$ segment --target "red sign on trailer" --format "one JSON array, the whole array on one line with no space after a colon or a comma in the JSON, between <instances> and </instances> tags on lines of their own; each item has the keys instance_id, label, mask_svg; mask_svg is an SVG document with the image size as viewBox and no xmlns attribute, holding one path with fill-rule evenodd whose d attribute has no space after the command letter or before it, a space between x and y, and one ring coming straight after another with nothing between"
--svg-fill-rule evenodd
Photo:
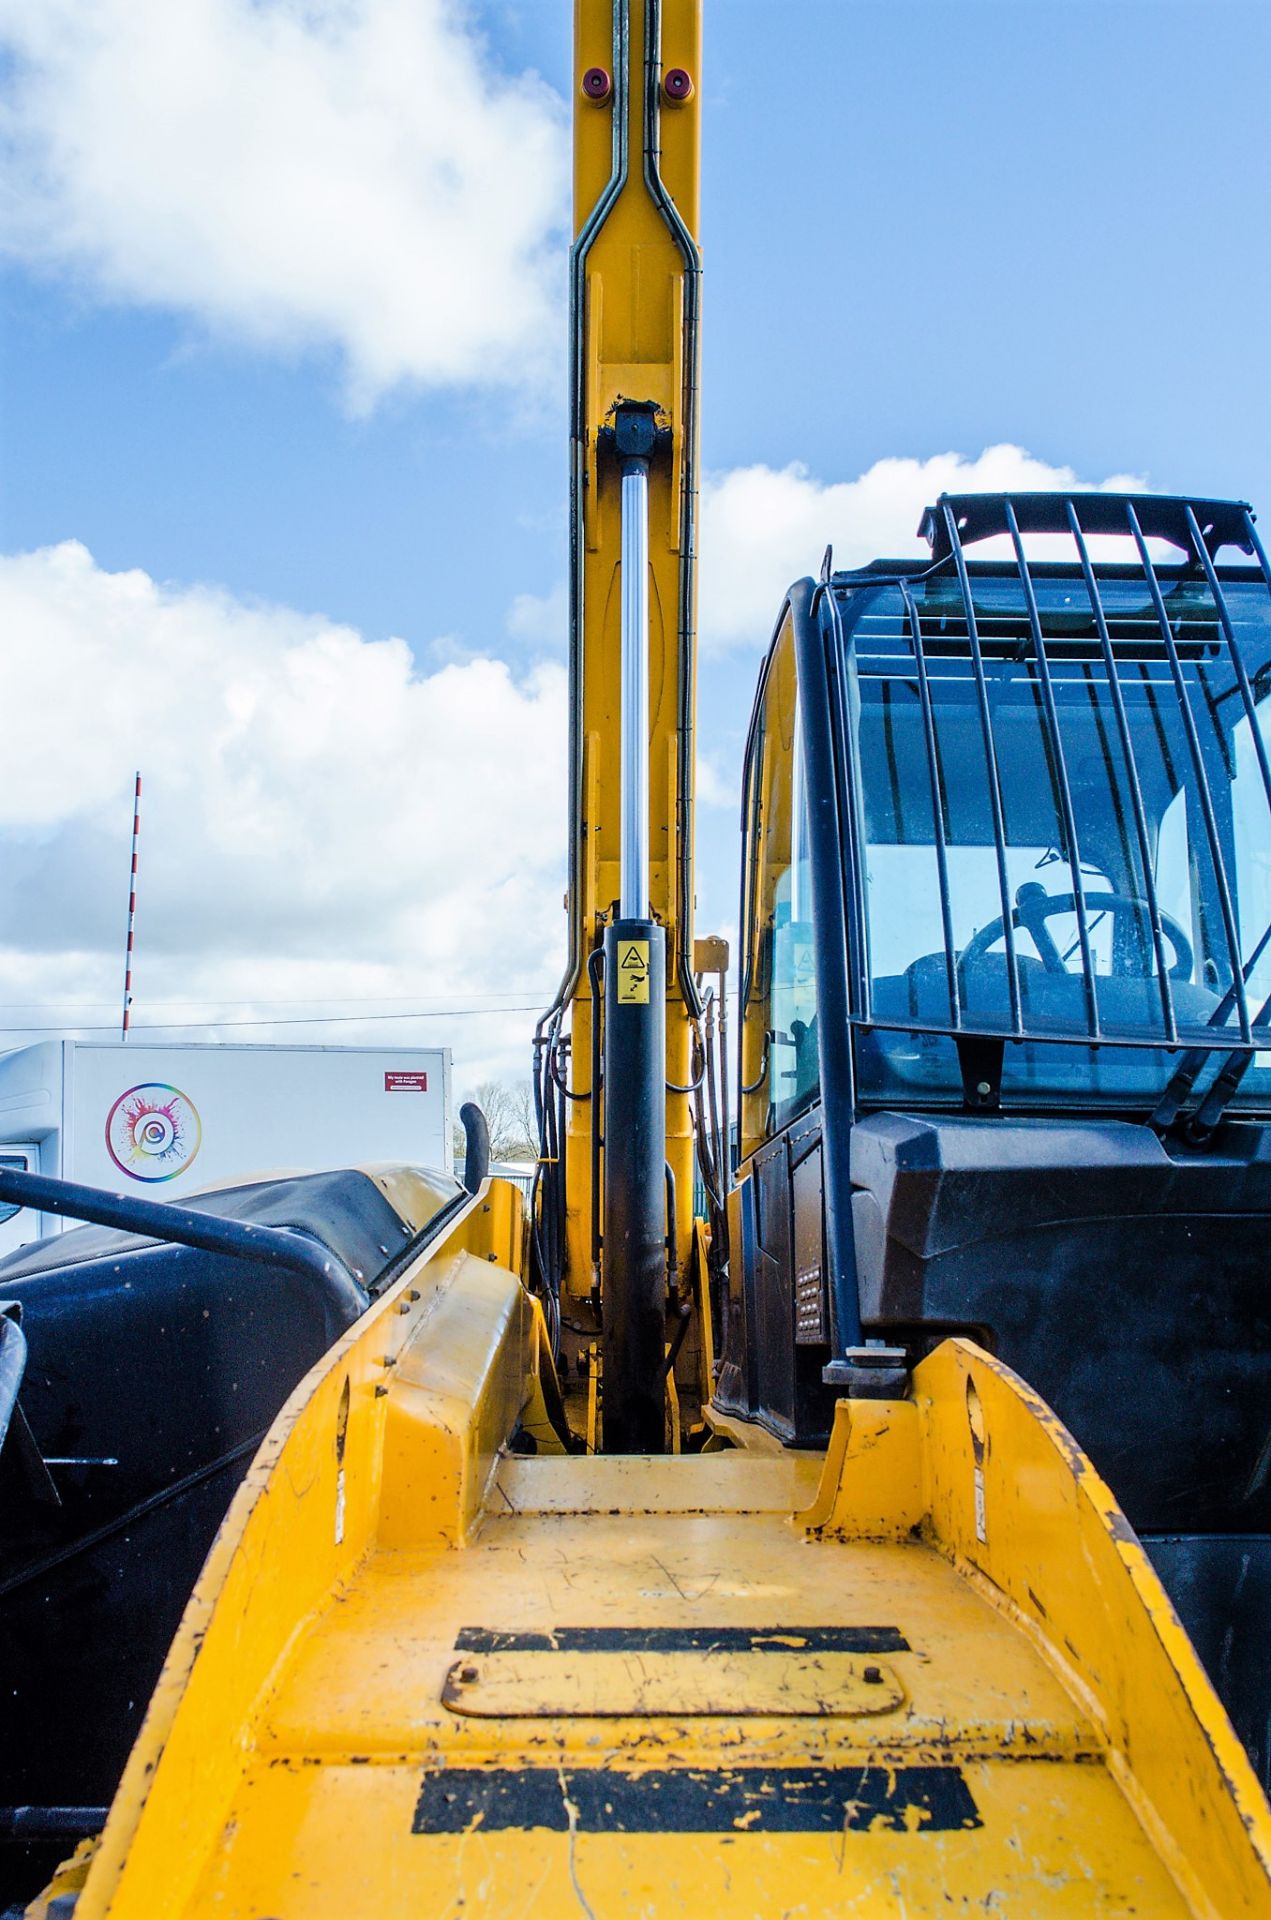
<instances>
[{"instance_id":1,"label":"red sign on trailer","mask_svg":"<svg viewBox=\"0 0 1271 1920\"><path fill-rule=\"evenodd\" d=\"M428 1084L427 1072L423 1071L385 1071L384 1078L384 1092L406 1091L426 1092Z\"/></svg>"}]
</instances>

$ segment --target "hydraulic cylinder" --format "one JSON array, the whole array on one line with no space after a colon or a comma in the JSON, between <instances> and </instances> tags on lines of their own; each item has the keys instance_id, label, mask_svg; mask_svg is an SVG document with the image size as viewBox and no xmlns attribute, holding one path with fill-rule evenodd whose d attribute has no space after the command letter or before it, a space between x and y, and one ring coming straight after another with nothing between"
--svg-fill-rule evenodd
<instances>
[{"instance_id":1,"label":"hydraulic cylinder","mask_svg":"<svg viewBox=\"0 0 1271 1920\"><path fill-rule=\"evenodd\" d=\"M603 1362L602 1383L603 1449L611 1454L664 1451L666 1243L665 1108L665 937L662 927L650 919L618 919L605 929L603 1257Z\"/></svg>"}]
</instances>

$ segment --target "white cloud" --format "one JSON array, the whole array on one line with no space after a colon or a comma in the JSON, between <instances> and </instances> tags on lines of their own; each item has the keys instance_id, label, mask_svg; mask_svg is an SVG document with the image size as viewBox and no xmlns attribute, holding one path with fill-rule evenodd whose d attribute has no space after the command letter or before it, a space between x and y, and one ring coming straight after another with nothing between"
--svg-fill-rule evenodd
<instances>
[{"instance_id":1,"label":"white cloud","mask_svg":"<svg viewBox=\"0 0 1271 1920\"><path fill-rule=\"evenodd\" d=\"M497 1016L495 998L535 1004L554 983L564 957L563 881L566 687L562 666L543 663L518 680L501 660L480 657L421 675L403 639L370 642L350 628L281 607L248 604L212 588L162 586L142 571L108 573L76 542L0 559L0 627L7 634L5 779L0 784L0 964L0 1021L11 1030L36 1022L40 1005L95 1002L76 1016L87 1025L109 1021L121 971L133 767L144 773L136 1022L194 1018L189 1002L239 1002L226 1017L300 1016L351 998L340 1012L378 1014L435 1000L492 1009L483 1018L430 1025L426 1038L456 1044L474 1071L526 1072L530 1014ZM414 1041L421 1032L378 1022L309 1037Z\"/></svg>"},{"instance_id":2,"label":"white cloud","mask_svg":"<svg viewBox=\"0 0 1271 1920\"><path fill-rule=\"evenodd\" d=\"M778 470L760 464L707 477L703 492L701 544L700 617L703 648L720 653L736 645L759 647L767 643L786 588L799 577L818 574L825 546L832 544L836 569L857 567L877 558L903 557L928 551L916 532L923 509L944 492L1056 489L1095 485L1116 489L1142 489L1144 481L1120 474L1097 483L1082 482L1071 468L1046 464L1014 445L990 447L972 459L952 452L925 459L889 458L877 462L856 480L826 483L815 478L800 463Z\"/></svg>"},{"instance_id":3,"label":"white cloud","mask_svg":"<svg viewBox=\"0 0 1271 1920\"><path fill-rule=\"evenodd\" d=\"M507 627L510 635L563 653L567 647L569 635L569 600L567 582L561 581L545 595L522 593L515 596L508 614Z\"/></svg>"},{"instance_id":4,"label":"white cloud","mask_svg":"<svg viewBox=\"0 0 1271 1920\"><path fill-rule=\"evenodd\" d=\"M703 752L699 744L696 757L695 788L696 801L701 807L735 811L740 799L740 767L726 776L721 770L716 757Z\"/></svg>"},{"instance_id":5,"label":"white cloud","mask_svg":"<svg viewBox=\"0 0 1271 1920\"><path fill-rule=\"evenodd\" d=\"M31 266L74 275L95 294L179 312L214 331L274 350L334 349L342 359L353 404L364 405L395 383L533 386L555 367L567 198L567 146L563 102L536 74L504 75L457 0L0 0L0 42L15 62L0 125L10 178L0 205L0 243Z\"/></svg>"},{"instance_id":6,"label":"white cloud","mask_svg":"<svg viewBox=\"0 0 1271 1920\"><path fill-rule=\"evenodd\" d=\"M518 678L503 660L460 653L453 637L436 642L425 673L401 638L374 642L318 616L236 598L213 587L162 585L140 570L109 574L76 542L0 559L0 627L6 634L6 761L0 789L0 1045L43 1017L64 1025L108 1022L119 989L133 767L145 774L136 1020L207 1019L215 1001L228 1021L334 1011L368 1018L336 1029L280 1028L279 1037L448 1041L462 1053L467 1080L523 1074L530 1014L497 1011L499 1002L542 1004L556 980L566 943L561 901L565 842L566 670L553 658ZM817 565L828 538L839 566L921 550L914 531L922 507L944 489L1074 485L1074 474L997 447L975 459L885 460L854 481L823 485L801 469L753 467L713 478L705 491L702 621L705 652L764 644L785 586ZM557 594L515 601L508 626L519 639L557 646L563 601ZM432 999L486 1010L475 1019L408 1028L369 1018ZM697 794L704 809L735 807L736 791L702 729Z\"/></svg>"}]
</instances>

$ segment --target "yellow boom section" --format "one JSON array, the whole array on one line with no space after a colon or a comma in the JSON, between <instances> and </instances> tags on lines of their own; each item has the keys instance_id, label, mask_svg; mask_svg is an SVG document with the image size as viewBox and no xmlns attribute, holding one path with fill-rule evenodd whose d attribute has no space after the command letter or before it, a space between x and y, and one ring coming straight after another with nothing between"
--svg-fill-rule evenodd
<instances>
[{"instance_id":1,"label":"yellow boom section","mask_svg":"<svg viewBox=\"0 0 1271 1920\"><path fill-rule=\"evenodd\" d=\"M575 15L575 245L572 264L572 470L570 963L566 978L575 1089L589 1090L593 1008L586 963L619 896L621 516L617 464L603 452L602 434L620 403L652 403L670 446L649 473L649 893L652 913L667 931L666 1079L681 1088L690 1080L692 969L692 819L697 421L698 202L701 0L577 0ZM603 1125L597 1103L569 1102L566 1154L566 1286L577 1294L591 1289L592 1129ZM690 1252L693 1149L687 1097L667 1093L667 1156L676 1179L678 1265L686 1270Z\"/></svg>"},{"instance_id":2,"label":"yellow boom section","mask_svg":"<svg viewBox=\"0 0 1271 1920\"><path fill-rule=\"evenodd\" d=\"M758 1448L654 1459L550 1456L540 1312L519 1282L520 1197L494 1181L303 1383L275 1425L229 1514L180 1629L76 1908L76 1920L336 1920L477 1914L518 1920L704 1914L1192 1916L1253 1920L1271 1910L1271 1817L1245 1757L1140 1547L1090 1464L1046 1409L1008 1372L966 1342L948 1342L917 1368L908 1400L842 1403L826 1456ZM518 1421L539 1437L537 1458L506 1451Z\"/></svg>"}]
</instances>

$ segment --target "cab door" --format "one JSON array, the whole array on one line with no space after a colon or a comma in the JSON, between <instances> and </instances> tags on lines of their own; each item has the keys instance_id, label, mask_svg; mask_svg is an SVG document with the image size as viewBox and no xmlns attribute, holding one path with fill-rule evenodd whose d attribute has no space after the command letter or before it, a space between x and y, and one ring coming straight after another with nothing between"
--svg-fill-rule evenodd
<instances>
[{"instance_id":1,"label":"cab door","mask_svg":"<svg viewBox=\"0 0 1271 1920\"><path fill-rule=\"evenodd\" d=\"M730 1312L716 1401L759 1422L790 1444L813 1444L828 1432L834 1398L820 1383L829 1341L823 1254L822 1150L817 1018L817 987L805 762L801 742L800 691L792 622L787 612L764 667L748 745L743 806L739 1086L740 1109L738 1182L730 1205Z\"/></svg>"},{"instance_id":2,"label":"cab door","mask_svg":"<svg viewBox=\"0 0 1271 1920\"><path fill-rule=\"evenodd\" d=\"M816 1101L819 1093L814 955L806 784L799 738L799 691L791 624L788 616L773 646L762 681L748 747L745 790L742 920L740 1159L744 1162Z\"/></svg>"}]
</instances>

